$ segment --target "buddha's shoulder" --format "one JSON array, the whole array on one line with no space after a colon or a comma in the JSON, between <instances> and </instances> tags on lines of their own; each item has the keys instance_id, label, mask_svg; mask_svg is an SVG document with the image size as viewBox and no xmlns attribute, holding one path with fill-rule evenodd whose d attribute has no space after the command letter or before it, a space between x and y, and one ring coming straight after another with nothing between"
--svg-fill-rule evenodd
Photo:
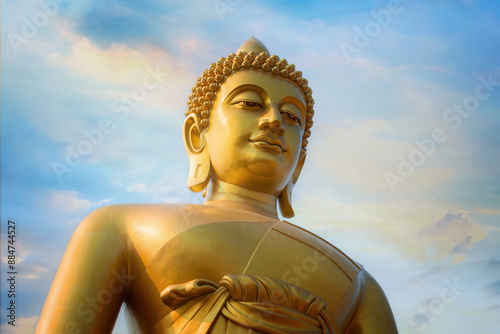
<instances>
[{"instance_id":1,"label":"buddha's shoulder","mask_svg":"<svg viewBox=\"0 0 500 334\"><path fill-rule=\"evenodd\" d=\"M101 207L89 213L81 222L79 228L88 230L101 231L127 231L132 225L137 226L142 226L150 224L157 225L164 225L175 224L192 217L199 210L200 205L181 204L115 204Z\"/></svg>"},{"instance_id":2,"label":"buddha's shoulder","mask_svg":"<svg viewBox=\"0 0 500 334\"><path fill-rule=\"evenodd\" d=\"M196 226L213 223L230 222L261 222L265 225L272 225L276 221L259 215L244 212L239 210L229 210L207 205L171 203L173 204L120 204L104 206L92 211L81 223L79 229L83 230L102 231L108 231L117 234L123 233L128 234L140 234L144 232L154 232L155 235L171 236Z\"/></svg>"}]
</instances>

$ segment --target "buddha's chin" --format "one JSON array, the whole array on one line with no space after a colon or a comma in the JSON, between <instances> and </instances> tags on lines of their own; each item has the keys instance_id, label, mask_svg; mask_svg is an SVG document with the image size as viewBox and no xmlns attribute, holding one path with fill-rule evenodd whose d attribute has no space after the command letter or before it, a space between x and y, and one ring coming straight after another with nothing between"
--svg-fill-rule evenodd
<instances>
[{"instance_id":1,"label":"buddha's chin","mask_svg":"<svg viewBox=\"0 0 500 334\"><path fill-rule=\"evenodd\" d=\"M252 162L247 165L247 168L254 174L261 177L273 177L277 175L278 168L275 164L267 162Z\"/></svg>"}]
</instances>

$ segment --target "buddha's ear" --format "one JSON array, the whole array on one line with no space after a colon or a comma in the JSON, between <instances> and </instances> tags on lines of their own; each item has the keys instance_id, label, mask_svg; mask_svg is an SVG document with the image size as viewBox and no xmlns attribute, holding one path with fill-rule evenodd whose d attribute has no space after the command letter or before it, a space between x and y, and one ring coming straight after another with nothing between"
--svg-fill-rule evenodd
<instances>
[{"instance_id":1,"label":"buddha's ear","mask_svg":"<svg viewBox=\"0 0 500 334\"><path fill-rule=\"evenodd\" d=\"M192 192L201 192L207 185L210 179L210 158L205 138L205 133L200 126L198 118L194 114L190 114L186 119L183 126L183 135L184 145L190 161L190 167L187 185Z\"/></svg>"},{"instance_id":2,"label":"buddha's ear","mask_svg":"<svg viewBox=\"0 0 500 334\"><path fill-rule=\"evenodd\" d=\"M294 217L294 212L292 206L292 193L294 186L297 181L299 177L305 161L306 157L306 153L305 149L302 149L295 169L289 181L283 190L280 194L278 198L279 205L282 216L286 218L290 218Z\"/></svg>"},{"instance_id":3,"label":"buddha's ear","mask_svg":"<svg viewBox=\"0 0 500 334\"><path fill-rule=\"evenodd\" d=\"M293 174L292 175L293 184L295 184L297 181L300 175L302 169L304 165L306 157L306 151L305 149L301 149L301 153L300 153L296 168L295 169Z\"/></svg>"}]
</instances>

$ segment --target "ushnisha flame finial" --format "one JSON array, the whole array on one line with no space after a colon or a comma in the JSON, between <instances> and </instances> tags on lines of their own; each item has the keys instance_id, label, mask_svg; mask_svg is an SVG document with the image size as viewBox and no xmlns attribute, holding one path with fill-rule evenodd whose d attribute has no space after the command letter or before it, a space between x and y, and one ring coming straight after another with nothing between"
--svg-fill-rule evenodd
<instances>
[{"instance_id":1,"label":"ushnisha flame finial","mask_svg":"<svg viewBox=\"0 0 500 334\"><path fill-rule=\"evenodd\" d=\"M310 128L313 126L314 104L314 100L312 97L312 91L308 84L308 80L302 77L302 71L295 71L295 65L289 64L286 59L281 59L276 55L270 56L268 50L263 43L256 38L252 36L238 48L237 53L233 53L225 57L221 57L218 61L211 64L209 68L204 70L202 76L197 79L197 83L193 87L187 104L188 108L185 113L185 115L195 114L199 120L202 128L207 128L209 124L209 119L210 111L216 95L220 87L229 75L239 71L249 69L263 71L279 77L285 78L298 86L302 91L305 97L307 111L305 127L302 143L302 150L305 152L311 132Z\"/></svg>"},{"instance_id":2,"label":"ushnisha flame finial","mask_svg":"<svg viewBox=\"0 0 500 334\"><path fill-rule=\"evenodd\" d=\"M252 36L242 44L240 46L236 52L237 54L241 51L247 52L247 53L253 50L254 51L259 54L263 52L265 52L269 54L269 50L267 48L260 40L253 36Z\"/></svg>"}]
</instances>

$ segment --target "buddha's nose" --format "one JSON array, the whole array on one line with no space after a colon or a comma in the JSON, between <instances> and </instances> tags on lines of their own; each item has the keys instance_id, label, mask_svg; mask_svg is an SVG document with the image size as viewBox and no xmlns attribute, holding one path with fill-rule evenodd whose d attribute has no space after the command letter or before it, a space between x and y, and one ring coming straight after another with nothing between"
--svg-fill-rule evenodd
<instances>
[{"instance_id":1,"label":"buddha's nose","mask_svg":"<svg viewBox=\"0 0 500 334\"><path fill-rule=\"evenodd\" d=\"M285 130L282 124L281 114L277 108L271 108L271 109L267 114L263 115L263 116L259 122L259 129L262 130L266 131L270 131L274 133L279 136L283 136Z\"/></svg>"}]
</instances>

